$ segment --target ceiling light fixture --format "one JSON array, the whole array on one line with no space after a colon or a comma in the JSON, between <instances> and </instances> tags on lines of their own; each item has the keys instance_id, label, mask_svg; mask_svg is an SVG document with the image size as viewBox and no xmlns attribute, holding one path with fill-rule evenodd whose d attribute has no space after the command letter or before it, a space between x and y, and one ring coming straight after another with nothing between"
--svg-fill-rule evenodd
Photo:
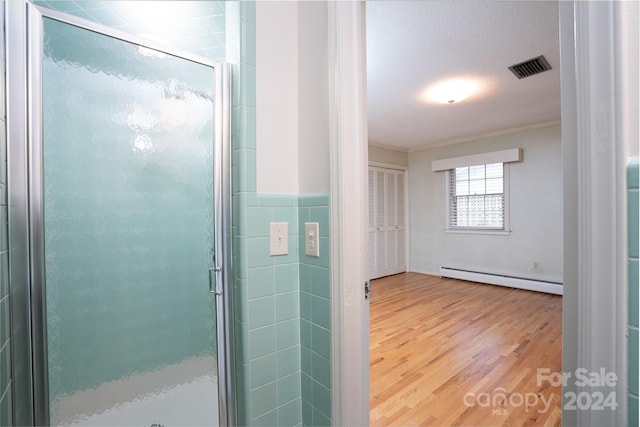
<instances>
[{"instance_id":1,"label":"ceiling light fixture","mask_svg":"<svg viewBox=\"0 0 640 427\"><path fill-rule=\"evenodd\" d=\"M452 78L438 82L428 88L425 92L425 96L428 100L445 104L452 104L457 103L468 98L479 91L481 84L477 80L466 78Z\"/></svg>"}]
</instances>

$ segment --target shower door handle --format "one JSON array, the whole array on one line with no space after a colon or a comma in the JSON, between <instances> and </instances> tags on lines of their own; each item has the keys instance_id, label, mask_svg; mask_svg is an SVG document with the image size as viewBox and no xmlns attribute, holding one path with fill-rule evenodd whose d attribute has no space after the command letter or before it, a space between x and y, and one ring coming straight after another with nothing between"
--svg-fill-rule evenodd
<instances>
[{"instance_id":1,"label":"shower door handle","mask_svg":"<svg viewBox=\"0 0 640 427\"><path fill-rule=\"evenodd\" d=\"M218 288L218 284L222 282L221 281L219 275L222 271L222 267L217 266L208 269L209 285L209 293L213 293L218 296L222 295L222 289Z\"/></svg>"}]
</instances>

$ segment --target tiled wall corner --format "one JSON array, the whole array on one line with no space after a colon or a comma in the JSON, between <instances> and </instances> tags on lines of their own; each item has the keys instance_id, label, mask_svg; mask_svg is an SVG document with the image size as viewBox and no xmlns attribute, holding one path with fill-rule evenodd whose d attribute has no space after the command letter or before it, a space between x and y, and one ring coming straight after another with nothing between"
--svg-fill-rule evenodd
<instances>
[{"instance_id":1,"label":"tiled wall corner","mask_svg":"<svg viewBox=\"0 0 640 427\"><path fill-rule=\"evenodd\" d=\"M13 424L12 385L12 373L11 356L12 350L10 310L9 278L8 269L9 265L8 250L8 237L7 220L8 216L7 199L7 158L5 100L3 96L0 100L0 426L9 426ZM0 45L0 58L2 65L0 72L0 90L4 95L5 80L4 15L4 0L0 4L0 22L3 26L2 39Z\"/></svg>"},{"instance_id":2,"label":"tiled wall corner","mask_svg":"<svg viewBox=\"0 0 640 427\"><path fill-rule=\"evenodd\" d=\"M331 426L331 328L329 250L329 194L323 194L300 196L298 212L300 232L300 316L301 362L302 421L304 426ZM310 257L305 254L304 235L305 222L319 222L320 250L320 257Z\"/></svg>"},{"instance_id":3,"label":"tiled wall corner","mask_svg":"<svg viewBox=\"0 0 640 427\"><path fill-rule=\"evenodd\" d=\"M638 334L639 330L639 223L639 162L637 157L629 162L627 173L628 203L628 250L629 254L628 273L629 286L628 291L628 365L628 413L629 419L628 426L637 427L639 422L638 417L638 407L639 393L638 388L639 368L639 338Z\"/></svg>"},{"instance_id":4,"label":"tiled wall corner","mask_svg":"<svg viewBox=\"0 0 640 427\"><path fill-rule=\"evenodd\" d=\"M236 196L237 211L235 211L236 231L234 254L236 258L234 298L236 302L235 312L236 332L236 352L239 412L238 425L264 425L295 426L301 424L300 377L300 345L298 263L298 229L297 196L256 195L252 193L241 193ZM288 255L269 256L269 231L271 222L288 222Z\"/></svg>"},{"instance_id":5,"label":"tiled wall corner","mask_svg":"<svg viewBox=\"0 0 640 427\"><path fill-rule=\"evenodd\" d=\"M227 8L227 58L233 65L232 157L233 249L234 283L233 287L238 418L237 425L276 426L296 426L302 423L301 407L300 346L298 263L298 195L289 196L256 194L256 100L255 39L255 2L229 2ZM288 255L269 256L269 234L271 222L288 222ZM232 46L239 51L231 51Z\"/></svg>"},{"instance_id":6,"label":"tiled wall corner","mask_svg":"<svg viewBox=\"0 0 640 427\"><path fill-rule=\"evenodd\" d=\"M300 347L298 273L298 235L297 196L282 196L258 195L246 205L246 257L247 276L246 285L247 309L245 321L248 333L248 350L243 361L249 365L250 417L252 425L294 426L300 424L301 418L300 387ZM269 231L271 222L288 222L288 255L269 256Z\"/></svg>"}]
</instances>

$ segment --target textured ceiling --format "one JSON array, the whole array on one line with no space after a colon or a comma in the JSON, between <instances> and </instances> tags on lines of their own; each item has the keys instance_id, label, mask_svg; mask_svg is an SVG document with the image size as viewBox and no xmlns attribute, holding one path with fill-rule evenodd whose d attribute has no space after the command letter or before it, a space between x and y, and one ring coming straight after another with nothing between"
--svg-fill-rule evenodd
<instances>
[{"instance_id":1,"label":"textured ceiling","mask_svg":"<svg viewBox=\"0 0 640 427\"><path fill-rule=\"evenodd\" d=\"M477 1L367 1L367 49L369 136L370 143L409 151L560 120L560 92L558 3L554 1ZM423 100L424 90L439 80L457 76L477 78L484 83L481 93L455 104L437 104ZM544 54L553 69L521 80L517 79L506 67Z\"/></svg>"}]
</instances>

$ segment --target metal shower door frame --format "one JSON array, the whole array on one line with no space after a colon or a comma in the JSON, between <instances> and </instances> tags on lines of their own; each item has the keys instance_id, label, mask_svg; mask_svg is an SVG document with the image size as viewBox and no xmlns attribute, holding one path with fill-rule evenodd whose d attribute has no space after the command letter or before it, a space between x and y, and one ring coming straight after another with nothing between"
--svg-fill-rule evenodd
<instances>
[{"instance_id":1,"label":"metal shower door frame","mask_svg":"<svg viewBox=\"0 0 640 427\"><path fill-rule=\"evenodd\" d=\"M179 50L64 13L37 6L25 1L9 1L7 5L7 88L7 102L9 205L9 236L11 243L11 280L24 287L25 301L13 309L12 320L25 321L30 325L29 351L31 355L29 383L32 394L31 406L34 425L49 425L44 248L42 93L43 19L47 18L130 43L155 50L212 68L214 72L214 205L214 257L213 264L216 277L216 305L217 365L219 422L221 426L235 424L233 368L230 313L231 303L231 254L230 141L230 70L228 65Z\"/></svg>"}]
</instances>

